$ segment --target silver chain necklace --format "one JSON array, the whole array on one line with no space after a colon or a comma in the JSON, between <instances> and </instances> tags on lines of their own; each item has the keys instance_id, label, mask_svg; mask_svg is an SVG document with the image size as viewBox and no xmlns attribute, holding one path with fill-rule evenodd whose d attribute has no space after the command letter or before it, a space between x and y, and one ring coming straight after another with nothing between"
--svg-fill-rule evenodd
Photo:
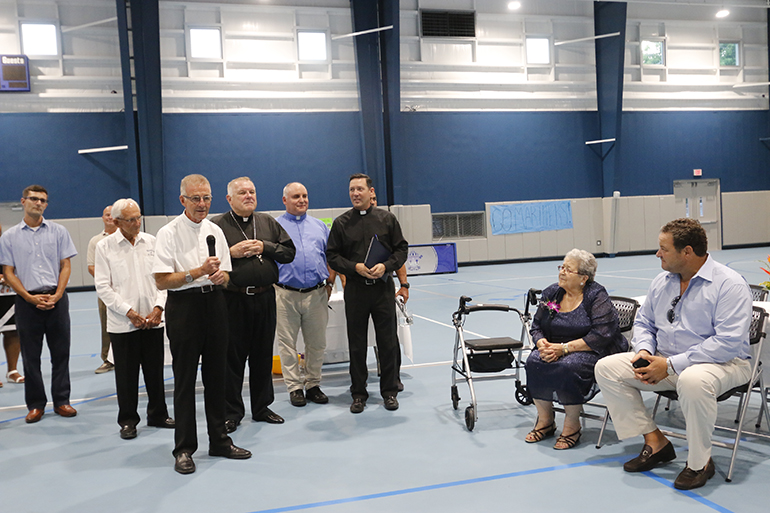
<instances>
[{"instance_id":1,"label":"silver chain necklace","mask_svg":"<svg viewBox=\"0 0 770 513\"><path fill-rule=\"evenodd\" d=\"M245 240L250 240L242 228L234 215L231 209L230 214L234 222L241 232ZM253 235L253 239L255 240L257 239L256 232L256 220L250 215L252 221ZM255 255L262 263L262 255Z\"/></svg>"}]
</instances>

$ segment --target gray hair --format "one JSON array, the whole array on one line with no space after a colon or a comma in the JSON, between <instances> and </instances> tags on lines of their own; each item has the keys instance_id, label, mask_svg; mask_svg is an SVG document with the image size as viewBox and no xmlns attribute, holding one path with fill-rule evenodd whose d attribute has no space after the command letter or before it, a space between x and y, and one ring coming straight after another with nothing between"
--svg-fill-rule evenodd
<instances>
[{"instance_id":1,"label":"gray hair","mask_svg":"<svg viewBox=\"0 0 770 513\"><path fill-rule=\"evenodd\" d=\"M123 219L122 215L125 208L132 206L139 208L139 206L136 201L130 198L121 198L114 202L111 208L111 214L114 219Z\"/></svg>"},{"instance_id":2,"label":"gray hair","mask_svg":"<svg viewBox=\"0 0 770 513\"><path fill-rule=\"evenodd\" d=\"M246 176L242 176L234 179L229 182L227 186L227 194L232 197L235 193L236 186L235 188L236 183L244 181L248 181L254 183L252 179Z\"/></svg>"},{"instance_id":3,"label":"gray hair","mask_svg":"<svg viewBox=\"0 0 770 513\"><path fill-rule=\"evenodd\" d=\"M568 258L578 263L578 273L587 277L588 278L587 283L594 281L598 265L595 256L587 251L575 248L574 248L565 255L565 259Z\"/></svg>"},{"instance_id":4,"label":"gray hair","mask_svg":"<svg viewBox=\"0 0 770 513\"><path fill-rule=\"evenodd\" d=\"M192 185L197 185L204 184L210 186L208 179L204 176L199 174L193 174L185 176L181 181L180 186L180 195L185 196L187 193L187 188Z\"/></svg>"},{"instance_id":5,"label":"gray hair","mask_svg":"<svg viewBox=\"0 0 770 513\"><path fill-rule=\"evenodd\" d=\"M302 183L298 182L291 182L286 185L283 189L283 193L282 193L284 198L288 198L289 190L291 186L295 185L304 186Z\"/></svg>"}]
</instances>

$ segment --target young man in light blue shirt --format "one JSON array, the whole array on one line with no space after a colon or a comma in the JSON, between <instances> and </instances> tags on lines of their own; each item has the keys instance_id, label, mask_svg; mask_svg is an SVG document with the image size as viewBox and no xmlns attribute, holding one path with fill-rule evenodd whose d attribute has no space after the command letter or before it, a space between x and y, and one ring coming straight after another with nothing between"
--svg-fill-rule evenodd
<instances>
[{"instance_id":1,"label":"young man in light blue shirt","mask_svg":"<svg viewBox=\"0 0 770 513\"><path fill-rule=\"evenodd\" d=\"M54 412L64 417L73 417L78 413L70 404L69 356L70 352L70 322L68 298L66 288L71 272L70 259L78 254L69 234L63 226L44 219L43 214L48 204L48 194L46 189L38 185L31 185L24 189L21 201L25 214L22 222L8 230L0 240L0 261L6 281L16 292L15 312L26 376L25 387L25 400L29 411L25 419L27 423L36 423L42 418L47 401L41 368L41 358L44 336L49 349L52 368L51 389Z\"/></svg>"}]
</instances>

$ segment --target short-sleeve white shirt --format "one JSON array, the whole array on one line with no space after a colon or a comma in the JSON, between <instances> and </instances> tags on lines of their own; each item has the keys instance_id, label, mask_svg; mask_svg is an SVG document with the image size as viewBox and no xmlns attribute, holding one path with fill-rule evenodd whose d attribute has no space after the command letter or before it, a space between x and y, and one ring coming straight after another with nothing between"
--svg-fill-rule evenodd
<instances>
[{"instance_id":1,"label":"short-sleeve white shirt","mask_svg":"<svg viewBox=\"0 0 770 513\"><path fill-rule=\"evenodd\" d=\"M87 266L95 265L95 250L96 246L99 242L105 238L110 235L106 231L102 231L101 233L94 236L89 240L87 251Z\"/></svg>"},{"instance_id":2,"label":"short-sleeve white shirt","mask_svg":"<svg viewBox=\"0 0 770 513\"><path fill-rule=\"evenodd\" d=\"M160 229L157 235L152 273L159 273L185 272L201 266L208 257L208 248L206 240L208 235L214 235L216 239L216 255L220 260L220 270L230 272L232 267L228 244L221 228L207 219L203 220L199 223L194 223L183 212ZM180 291L190 288L213 285L208 276L204 275L193 282L182 286L175 290Z\"/></svg>"},{"instance_id":3,"label":"short-sleeve white shirt","mask_svg":"<svg viewBox=\"0 0 770 513\"><path fill-rule=\"evenodd\" d=\"M107 330L111 333L127 333L137 329L126 315L132 309L144 318L150 314L155 306L165 307L167 291L158 291L152 271L155 249L155 236L141 232L137 235L134 246L127 240L120 230L100 240L95 248L95 283L97 294L107 307Z\"/></svg>"}]
</instances>

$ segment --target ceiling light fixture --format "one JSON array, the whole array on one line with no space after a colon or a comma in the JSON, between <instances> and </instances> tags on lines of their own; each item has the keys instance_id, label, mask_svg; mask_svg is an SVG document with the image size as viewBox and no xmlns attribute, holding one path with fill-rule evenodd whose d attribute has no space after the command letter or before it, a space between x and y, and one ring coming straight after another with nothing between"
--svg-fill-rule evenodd
<instances>
[{"instance_id":1,"label":"ceiling light fixture","mask_svg":"<svg viewBox=\"0 0 770 513\"><path fill-rule=\"evenodd\" d=\"M718 18L724 18L730 15L730 11L726 9L721 9L721 10L717 12L715 16Z\"/></svg>"},{"instance_id":2,"label":"ceiling light fixture","mask_svg":"<svg viewBox=\"0 0 770 513\"><path fill-rule=\"evenodd\" d=\"M515 1L511 2L509 2L507 6L509 10L516 10L520 9L521 5L521 2Z\"/></svg>"}]
</instances>

